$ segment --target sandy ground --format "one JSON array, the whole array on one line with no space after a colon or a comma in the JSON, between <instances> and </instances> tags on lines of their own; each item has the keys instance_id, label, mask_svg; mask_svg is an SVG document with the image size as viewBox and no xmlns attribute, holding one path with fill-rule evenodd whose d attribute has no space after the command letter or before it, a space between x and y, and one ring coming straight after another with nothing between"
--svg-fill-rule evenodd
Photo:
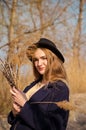
<instances>
[{"instance_id":1,"label":"sandy ground","mask_svg":"<svg viewBox=\"0 0 86 130\"><path fill-rule=\"evenodd\" d=\"M68 123L67 130L86 130L86 93L82 94L84 93L80 94L77 94L71 95L70 99L77 105L79 109L78 109L74 111L70 111L70 115ZM6 117L3 117L3 119L1 115L0 118L0 130L9 130L9 125L8 125Z\"/></svg>"}]
</instances>

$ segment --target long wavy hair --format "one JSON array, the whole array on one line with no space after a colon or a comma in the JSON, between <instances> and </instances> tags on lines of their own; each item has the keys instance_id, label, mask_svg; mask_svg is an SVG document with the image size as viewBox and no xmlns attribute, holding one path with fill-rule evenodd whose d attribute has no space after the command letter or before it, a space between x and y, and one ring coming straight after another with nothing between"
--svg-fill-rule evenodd
<instances>
[{"instance_id":1,"label":"long wavy hair","mask_svg":"<svg viewBox=\"0 0 86 130\"><path fill-rule=\"evenodd\" d=\"M63 62L53 53L49 50L45 48L39 48L43 50L46 56L47 60L47 65L45 73L42 75L40 75L40 74L37 70L34 64L34 62L32 59L33 65L33 72L35 77L36 78L34 79L43 78L41 79L47 82L53 82L59 80L61 80L65 82L66 80L67 82L67 75L65 69L63 65Z\"/></svg>"}]
</instances>

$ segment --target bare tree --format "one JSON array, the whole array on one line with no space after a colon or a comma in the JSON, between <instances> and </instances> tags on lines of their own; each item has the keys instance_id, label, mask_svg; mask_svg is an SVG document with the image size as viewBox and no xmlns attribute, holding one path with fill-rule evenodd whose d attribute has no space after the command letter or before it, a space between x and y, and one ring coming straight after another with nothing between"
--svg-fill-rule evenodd
<instances>
[{"instance_id":1,"label":"bare tree","mask_svg":"<svg viewBox=\"0 0 86 130\"><path fill-rule=\"evenodd\" d=\"M79 77L80 73L80 62L79 57L80 59L80 53L81 39L81 34L82 28L81 30L82 26L82 16L83 10L84 0L80 0L79 11L79 13L77 22L74 34L73 45L73 63L74 69L73 67L74 72L72 73L75 73L74 80L76 81L75 84L75 85L77 89L81 86L81 82Z\"/></svg>"},{"instance_id":2,"label":"bare tree","mask_svg":"<svg viewBox=\"0 0 86 130\"><path fill-rule=\"evenodd\" d=\"M7 57L12 63L17 65L17 72L19 76L19 69L23 64L27 64L24 57L25 53L24 51L28 45L37 40L41 37L43 36L47 38L51 38L51 40L55 41L55 42L59 48L61 48L63 52L66 56L69 56L70 50L71 52L71 58L73 53L73 63L76 64L76 68L79 67L79 59L81 40L81 30L82 30L81 26L82 21L81 17L82 17L83 0L80 0L80 6L79 15L77 14L77 10L79 9L78 5L79 1L76 1L72 0L68 1L64 0L64 4L63 5L63 0L59 1L61 0L52 1L54 0L29 0L31 1L21 0L22 1L16 0L9 1L3 0L5 1L4 3L11 11L9 10L10 13L9 14L8 20L10 24L7 25L9 25L8 32L8 42L0 47L0 49L5 48L7 45L9 49L7 56L8 55ZM72 19L76 21L76 16L78 16L76 27L73 25L74 24L67 21L72 21ZM72 7L76 8L76 11L72 10L72 12L70 11ZM83 36L85 42L85 38L83 34ZM71 44L70 46L70 42L71 40ZM74 37L71 36L75 35L74 36ZM69 60L69 57L67 57L68 58ZM10 20L9 18L10 16ZM72 47L73 45L73 49Z\"/></svg>"},{"instance_id":3,"label":"bare tree","mask_svg":"<svg viewBox=\"0 0 86 130\"><path fill-rule=\"evenodd\" d=\"M74 66L77 68L75 69L79 69L80 65L79 63L79 59L80 45L81 45L80 41L81 37L81 33L82 29L81 30L82 26L82 19L83 15L82 17L83 10L84 0L80 0L79 13L77 22L74 34L73 45L73 58L74 62L73 60Z\"/></svg>"},{"instance_id":4,"label":"bare tree","mask_svg":"<svg viewBox=\"0 0 86 130\"><path fill-rule=\"evenodd\" d=\"M9 60L11 56L14 52L15 43L10 42L14 39L15 33L14 29L16 24L16 12L17 4L17 0L13 0L11 11L10 19L9 32L8 38L9 40L9 45L8 58L7 59Z\"/></svg>"}]
</instances>

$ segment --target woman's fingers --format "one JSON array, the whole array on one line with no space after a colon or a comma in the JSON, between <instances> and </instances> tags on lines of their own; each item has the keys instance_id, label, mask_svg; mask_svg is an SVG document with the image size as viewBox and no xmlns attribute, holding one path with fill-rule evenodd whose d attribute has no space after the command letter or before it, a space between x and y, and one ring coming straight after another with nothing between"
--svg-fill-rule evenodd
<instances>
[{"instance_id":1,"label":"woman's fingers","mask_svg":"<svg viewBox=\"0 0 86 130\"><path fill-rule=\"evenodd\" d=\"M10 88L10 93L15 96L15 95L19 93L19 90L14 87L12 88Z\"/></svg>"},{"instance_id":2,"label":"woman's fingers","mask_svg":"<svg viewBox=\"0 0 86 130\"><path fill-rule=\"evenodd\" d=\"M19 90L17 88L13 87L13 91L15 92L19 92Z\"/></svg>"},{"instance_id":3,"label":"woman's fingers","mask_svg":"<svg viewBox=\"0 0 86 130\"><path fill-rule=\"evenodd\" d=\"M10 89L10 93L12 94L12 98L14 102L15 102L21 106L23 106L27 100L27 98L25 94L24 92L23 94L23 92L19 90L14 87Z\"/></svg>"}]
</instances>

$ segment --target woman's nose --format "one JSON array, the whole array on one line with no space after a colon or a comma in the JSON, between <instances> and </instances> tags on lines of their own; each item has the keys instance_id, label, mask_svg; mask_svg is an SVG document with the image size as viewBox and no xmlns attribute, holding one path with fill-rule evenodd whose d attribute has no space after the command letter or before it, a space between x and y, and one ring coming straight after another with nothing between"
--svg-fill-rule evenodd
<instances>
[{"instance_id":1,"label":"woman's nose","mask_svg":"<svg viewBox=\"0 0 86 130\"><path fill-rule=\"evenodd\" d=\"M39 67L42 63L42 61L40 59L38 62Z\"/></svg>"}]
</instances>

